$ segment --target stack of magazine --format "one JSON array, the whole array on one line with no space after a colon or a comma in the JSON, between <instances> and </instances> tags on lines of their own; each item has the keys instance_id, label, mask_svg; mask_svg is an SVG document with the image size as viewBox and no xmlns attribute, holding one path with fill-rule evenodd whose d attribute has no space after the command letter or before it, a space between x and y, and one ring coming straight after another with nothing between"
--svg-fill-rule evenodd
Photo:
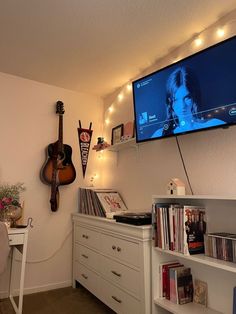
<instances>
[{"instance_id":1,"label":"stack of magazine","mask_svg":"<svg viewBox=\"0 0 236 314\"><path fill-rule=\"evenodd\" d=\"M122 199L120 195L117 191L110 189L86 188L79 188L79 213L109 218L113 218L114 214L119 214L127 212L127 208Z\"/></svg>"}]
</instances>

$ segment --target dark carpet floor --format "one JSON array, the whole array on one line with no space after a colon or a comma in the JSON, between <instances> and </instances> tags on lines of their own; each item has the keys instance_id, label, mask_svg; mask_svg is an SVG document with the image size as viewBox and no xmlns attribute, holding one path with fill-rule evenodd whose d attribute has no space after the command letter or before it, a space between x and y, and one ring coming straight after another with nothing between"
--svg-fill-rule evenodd
<instances>
[{"instance_id":1,"label":"dark carpet floor","mask_svg":"<svg viewBox=\"0 0 236 314\"><path fill-rule=\"evenodd\" d=\"M54 290L43 292L33 294L25 295L23 301L23 314L54 314L52 313L61 314L113 314L115 313L104 304L91 294L85 289L81 286L77 287L79 288L74 289L71 287ZM15 314L13 308L9 299L2 299L0 302L0 314Z\"/></svg>"}]
</instances>

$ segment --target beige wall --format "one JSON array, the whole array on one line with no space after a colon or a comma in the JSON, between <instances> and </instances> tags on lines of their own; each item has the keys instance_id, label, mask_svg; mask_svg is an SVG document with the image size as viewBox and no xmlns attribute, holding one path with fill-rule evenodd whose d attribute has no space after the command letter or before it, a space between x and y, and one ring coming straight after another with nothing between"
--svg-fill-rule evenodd
<instances>
[{"instance_id":1,"label":"beige wall","mask_svg":"<svg viewBox=\"0 0 236 314\"><path fill-rule=\"evenodd\" d=\"M78 203L78 187L90 184L90 177L96 173L100 176L95 181L95 186L114 187L120 191L129 209L150 210L152 194L166 194L166 185L170 178L177 177L183 180L186 184L188 193L190 193L174 138L153 141L139 146L138 149L129 148L118 153L106 151L103 158L99 159L100 155L91 150L87 172L86 180L83 181L79 154L77 130L79 118L85 128L92 120L94 131L92 145L96 143L97 139L102 133L103 113L100 99L89 95L78 93L0 73L0 131L1 137L0 182L14 183L20 181L25 183L27 190L23 195L25 203L25 217L33 217L34 228L30 230L25 284L27 292L49 289L69 285L71 281L71 213L77 211ZM235 133L236 127L232 127L226 130L221 129L180 136L179 139L194 194L206 194L235 195L236 187L236 156ZM64 127L64 142L72 146L73 150L72 159L78 174L75 183L60 188L60 207L57 213L51 212L49 202L50 188L42 183L39 178L39 172L45 160L45 147L57 139L58 118L55 113L55 103L59 99L65 103ZM111 121L110 126L104 126L104 136L110 141L111 128L119 124L133 119L133 113L132 94L124 90L125 98L120 102L116 99L117 93L106 99L105 108L109 107L113 102L114 112L110 114L106 112L104 118L109 117ZM168 64L179 54L183 57L194 52L188 42L157 62L151 67L140 73L140 77ZM0 292L6 290L8 272L0 276ZM217 24L205 33L207 45L213 44L212 30ZM229 30L228 37L236 33L236 23L229 23ZM226 23L236 17L236 13L224 19Z\"/></svg>"},{"instance_id":2,"label":"beige wall","mask_svg":"<svg viewBox=\"0 0 236 314\"><path fill-rule=\"evenodd\" d=\"M92 121L94 132L92 140L92 146L96 143L98 137L101 133L102 110L101 99L89 95L78 93L0 73L0 138L0 182L7 182L11 183L24 182L27 190L22 196L25 202L24 217L33 217L34 228L29 231L29 243L27 260L25 288L29 291L49 289L59 286L70 285L71 279L71 213L76 212L78 207L78 187L89 184L89 178L100 167L96 153L91 149L88 166L86 180L83 180L77 134L78 120L82 120L82 126L87 128ZM51 212L49 203L50 193L50 187L41 182L39 176L40 170L45 160L45 149L48 144L57 140L58 132L58 117L55 112L55 104L57 100L61 100L65 103L64 126L64 143L69 144L73 150L72 159L77 172L77 177L75 182L69 185L60 187L60 209L56 212ZM4 291L6 286L6 273L0 279L0 291Z\"/></svg>"},{"instance_id":3,"label":"beige wall","mask_svg":"<svg viewBox=\"0 0 236 314\"><path fill-rule=\"evenodd\" d=\"M104 186L116 188L120 191L129 209L146 210L151 210L151 196L155 194L165 194L167 184L170 178L176 177L185 182L188 195L190 191L182 165L175 138L174 137L154 141L139 145L137 149L133 148L129 148L118 153L108 152L105 153L106 170L104 173L103 182ZM236 152L235 137L236 127L234 126L226 130L220 129L179 136L179 141L194 194L236 195ZM107 140L110 141L111 128L134 118L133 112L132 93L128 93L125 85L119 90L125 96L121 102L118 98L118 93L111 95L105 99L105 109L112 105L114 111L111 113L106 109L104 119L110 119L110 124L105 126L104 133ZM215 43L220 40L216 35L217 27L225 26L226 34L225 38L230 37L236 34L236 10L203 32L202 36L204 40L204 44L201 49L205 48ZM139 78L145 75L172 63L177 58L183 58L197 51L193 46L193 38L187 42L174 50L165 57L158 61L151 67L139 74Z\"/></svg>"}]
</instances>

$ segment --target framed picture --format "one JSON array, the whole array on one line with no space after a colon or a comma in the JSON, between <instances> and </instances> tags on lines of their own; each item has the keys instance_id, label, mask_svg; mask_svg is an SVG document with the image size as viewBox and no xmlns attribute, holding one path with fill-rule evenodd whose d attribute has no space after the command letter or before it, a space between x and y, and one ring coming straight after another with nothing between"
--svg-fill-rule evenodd
<instances>
[{"instance_id":1,"label":"framed picture","mask_svg":"<svg viewBox=\"0 0 236 314\"><path fill-rule=\"evenodd\" d=\"M114 214L121 213L127 211L127 208L118 192L114 192L116 191L112 192L96 192L96 194L99 200L105 214L107 218L112 218Z\"/></svg>"},{"instance_id":2,"label":"framed picture","mask_svg":"<svg viewBox=\"0 0 236 314\"><path fill-rule=\"evenodd\" d=\"M112 129L111 144L112 145L114 145L121 142L121 138L123 134L124 125L122 124L121 124L117 126Z\"/></svg>"},{"instance_id":3,"label":"framed picture","mask_svg":"<svg viewBox=\"0 0 236 314\"><path fill-rule=\"evenodd\" d=\"M207 306L207 283L200 280L195 279L194 291L193 302L196 303L206 306Z\"/></svg>"}]
</instances>

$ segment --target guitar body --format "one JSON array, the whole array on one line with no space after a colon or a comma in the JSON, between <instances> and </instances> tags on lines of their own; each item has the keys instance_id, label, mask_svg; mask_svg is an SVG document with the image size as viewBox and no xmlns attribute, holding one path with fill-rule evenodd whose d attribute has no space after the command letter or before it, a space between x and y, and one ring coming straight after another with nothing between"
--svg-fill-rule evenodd
<instances>
[{"instance_id":1,"label":"guitar body","mask_svg":"<svg viewBox=\"0 0 236 314\"><path fill-rule=\"evenodd\" d=\"M66 144L63 144L63 152L57 154L59 155L54 157L53 153L55 150L54 146L58 146L58 140L57 142L49 144L47 150L46 149L47 159L42 169L41 174L41 179L42 179L44 183L51 185L53 181L53 173L55 161L55 157L56 159L57 171L57 180L58 184L56 185L66 185L71 183L75 180L76 176L76 172L71 158L72 154L72 147Z\"/></svg>"},{"instance_id":2,"label":"guitar body","mask_svg":"<svg viewBox=\"0 0 236 314\"><path fill-rule=\"evenodd\" d=\"M51 185L51 199L50 197L51 209L53 211L57 211L59 206L59 186L69 184L75 180L76 176L76 172L71 158L72 154L72 148L68 145L63 143L63 123L64 105L61 101L57 101L56 106L56 113L59 114L59 126L58 139L56 142L49 144L46 151L47 155L46 161L41 170L41 180L46 184Z\"/></svg>"}]
</instances>

